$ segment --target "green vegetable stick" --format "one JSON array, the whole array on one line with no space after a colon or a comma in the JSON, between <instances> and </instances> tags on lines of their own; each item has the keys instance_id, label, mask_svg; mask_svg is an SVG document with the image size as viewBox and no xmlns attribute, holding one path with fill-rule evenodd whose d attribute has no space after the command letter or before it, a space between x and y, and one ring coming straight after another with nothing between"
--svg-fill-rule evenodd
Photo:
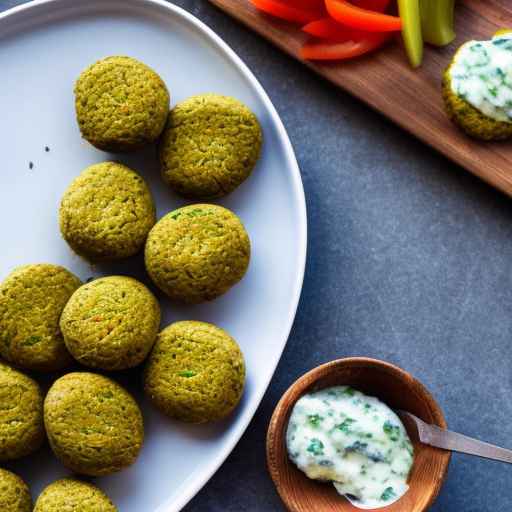
<instances>
[{"instance_id":1,"label":"green vegetable stick","mask_svg":"<svg viewBox=\"0 0 512 512\"><path fill-rule=\"evenodd\" d=\"M412 67L416 68L421 65L423 57L423 43L421 23L419 0L398 0L399 15L402 20L402 35L407 54Z\"/></svg>"},{"instance_id":2,"label":"green vegetable stick","mask_svg":"<svg viewBox=\"0 0 512 512\"><path fill-rule=\"evenodd\" d=\"M454 16L455 0L420 0L420 11L422 27L422 32L424 41L435 46L443 46L447 45L453 41L455 37L454 24Z\"/></svg>"}]
</instances>

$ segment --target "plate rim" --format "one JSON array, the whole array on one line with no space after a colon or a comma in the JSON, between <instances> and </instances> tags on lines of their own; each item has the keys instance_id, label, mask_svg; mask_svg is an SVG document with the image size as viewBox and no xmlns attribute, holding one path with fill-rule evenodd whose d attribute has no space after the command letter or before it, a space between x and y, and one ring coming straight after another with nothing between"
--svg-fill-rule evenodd
<instances>
[{"instance_id":1,"label":"plate rim","mask_svg":"<svg viewBox=\"0 0 512 512\"><path fill-rule=\"evenodd\" d=\"M256 401L244 413L240 424L236 430L228 439L224 448L204 466L201 472L193 478L186 479L182 485L180 496L172 502L168 501L159 505L155 512L176 512L182 509L207 483L229 456L247 429L263 399L264 395L268 389L287 343L295 320L303 286L307 255L307 209L304 190L300 170L294 150L285 127L276 109L265 90L251 70L232 48L212 29L189 11L167 0L124 0L125 5L132 4L140 8L144 6L162 8L205 35L210 45L216 46L228 59L230 63L241 73L264 106L269 115L282 143L288 167L291 171L291 182L296 204L298 208L298 244L300 251L298 258L298 272L295 280L284 331L285 335L282 339L271 363L272 370L264 386L256 395ZM12 7L0 13L0 23L4 23L10 17L22 14L29 16L34 8L45 7L52 9L52 4L62 3L62 0L32 0L23 4ZM73 4L79 7L80 0L63 0ZM118 0L103 0L104 7L111 2L118 2ZM94 12L94 7L89 6L90 11ZM34 14L41 16L44 12Z\"/></svg>"}]
</instances>

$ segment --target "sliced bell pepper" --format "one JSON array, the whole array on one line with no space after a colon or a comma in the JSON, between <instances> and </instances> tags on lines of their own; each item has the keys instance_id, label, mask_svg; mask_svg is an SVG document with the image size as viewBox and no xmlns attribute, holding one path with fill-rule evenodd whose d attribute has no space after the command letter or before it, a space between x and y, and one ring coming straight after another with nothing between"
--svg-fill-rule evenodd
<instances>
[{"instance_id":1,"label":"sliced bell pepper","mask_svg":"<svg viewBox=\"0 0 512 512\"><path fill-rule=\"evenodd\" d=\"M316 11L320 11L325 9L325 4L324 0L281 0L281 2L295 7L301 9L311 10ZM375 0L378 1L383 1L381 0Z\"/></svg>"},{"instance_id":2,"label":"sliced bell pepper","mask_svg":"<svg viewBox=\"0 0 512 512\"><path fill-rule=\"evenodd\" d=\"M402 20L398 17L380 13L362 8L348 2L348 0L325 0L326 7L328 12L331 17L340 23L358 29L373 32L389 32L402 30Z\"/></svg>"},{"instance_id":3,"label":"sliced bell pepper","mask_svg":"<svg viewBox=\"0 0 512 512\"><path fill-rule=\"evenodd\" d=\"M355 33L362 34L364 31L357 31L357 29L352 29L328 17L318 20L309 23L302 28L303 31L311 35L319 38L328 39L339 41L350 39ZM391 0L352 0L353 3L361 8L373 10L377 12L384 12ZM325 0L321 0L323 4Z\"/></svg>"},{"instance_id":4,"label":"sliced bell pepper","mask_svg":"<svg viewBox=\"0 0 512 512\"><path fill-rule=\"evenodd\" d=\"M367 34L367 32L356 30L341 24L335 21L331 18L326 18L311 22L302 27L302 30L308 34L320 38L338 42L352 40L359 38L362 35Z\"/></svg>"},{"instance_id":5,"label":"sliced bell pepper","mask_svg":"<svg viewBox=\"0 0 512 512\"><path fill-rule=\"evenodd\" d=\"M314 43L306 43L301 50L301 58L308 60L319 60L326 61L350 59L370 52L378 48L392 36L389 32L376 32L367 34L358 40L351 40L343 42L333 43L326 42Z\"/></svg>"},{"instance_id":6,"label":"sliced bell pepper","mask_svg":"<svg viewBox=\"0 0 512 512\"><path fill-rule=\"evenodd\" d=\"M419 0L398 0L399 13L403 22L402 35L405 47L411 65L414 69L420 66L423 58L423 44Z\"/></svg>"},{"instance_id":7,"label":"sliced bell pepper","mask_svg":"<svg viewBox=\"0 0 512 512\"><path fill-rule=\"evenodd\" d=\"M390 4L390 0L351 0L355 5L364 9L379 12L384 12Z\"/></svg>"},{"instance_id":8,"label":"sliced bell pepper","mask_svg":"<svg viewBox=\"0 0 512 512\"><path fill-rule=\"evenodd\" d=\"M275 17L288 21L303 24L313 21L322 15L318 10L316 11L302 9L285 4L281 1L271 0L250 0L251 2L257 9Z\"/></svg>"},{"instance_id":9,"label":"sliced bell pepper","mask_svg":"<svg viewBox=\"0 0 512 512\"><path fill-rule=\"evenodd\" d=\"M279 0L283 3L300 9L313 10L325 10L325 0ZM391 0L350 0L350 2L359 7L378 12L384 12L389 5ZM431 1L433 0L426 0Z\"/></svg>"}]
</instances>

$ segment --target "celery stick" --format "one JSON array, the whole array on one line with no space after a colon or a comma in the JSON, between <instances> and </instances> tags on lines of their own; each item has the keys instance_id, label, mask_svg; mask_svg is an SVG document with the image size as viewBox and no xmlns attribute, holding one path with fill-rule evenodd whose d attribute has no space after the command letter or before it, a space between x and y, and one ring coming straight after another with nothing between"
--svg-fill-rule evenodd
<instances>
[{"instance_id":1,"label":"celery stick","mask_svg":"<svg viewBox=\"0 0 512 512\"><path fill-rule=\"evenodd\" d=\"M420 11L422 26L422 32L424 41L433 45L440 46L444 46L453 41L455 37L454 26L454 16L455 0L420 0Z\"/></svg>"},{"instance_id":2,"label":"celery stick","mask_svg":"<svg viewBox=\"0 0 512 512\"><path fill-rule=\"evenodd\" d=\"M420 9L419 0L398 0L399 15L402 20L402 35L407 54L412 67L416 68L421 65L423 57L423 42L421 24Z\"/></svg>"}]
</instances>

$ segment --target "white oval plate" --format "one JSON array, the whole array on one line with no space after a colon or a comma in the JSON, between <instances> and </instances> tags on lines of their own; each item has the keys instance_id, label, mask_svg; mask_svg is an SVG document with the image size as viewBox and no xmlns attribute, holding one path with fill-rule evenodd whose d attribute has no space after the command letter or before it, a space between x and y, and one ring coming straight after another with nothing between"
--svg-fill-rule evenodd
<instances>
[{"instance_id":1,"label":"white oval plate","mask_svg":"<svg viewBox=\"0 0 512 512\"><path fill-rule=\"evenodd\" d=\"M170 421L151 408L140 393L137 373L119 377L142 403L147 438L138 463L118 474L97 480L99 485L111 496L121 512L172 511L180 510L214 473L238 441L252 417L270 381L288 337L296 311L302 286L306 252L306 208L298 166L287 134L273 106L257 80L231 49L205 25L178 7L160 0L40 0L0 13L0 143L2 159L0 174L0 211L3 245L0 255L0 279L4 278L14 266L31 262L52 262L64 265L84 279L109 273L132 274L147 282L141 258L108 267L92 268L72 254L59 235L57 214L60 197L71 180L87 165L114 157L138 170L147 180L156 199L159 217L183 203L160 182L154 148L129 156L104 154L81 140L74 116L73 82L88 64L109 55L124 54L140 59L155 69L169 86L172 105L190 95L210 91L235 96L250 106L261 121L265 138L262 157L253 174L237 191L221 202L242 217L252 240L253 256L247 277L227 294L211 304L187 307L170 304L162 298L165 325L176 319L197 319L213 322L227 329L239 342L246 358L248 377L244 397L234 416L216 426L190 426ZM10 466L27 479L35 498L44 486L67 473L47 450Z\"/></svg>"}]
</instances>

